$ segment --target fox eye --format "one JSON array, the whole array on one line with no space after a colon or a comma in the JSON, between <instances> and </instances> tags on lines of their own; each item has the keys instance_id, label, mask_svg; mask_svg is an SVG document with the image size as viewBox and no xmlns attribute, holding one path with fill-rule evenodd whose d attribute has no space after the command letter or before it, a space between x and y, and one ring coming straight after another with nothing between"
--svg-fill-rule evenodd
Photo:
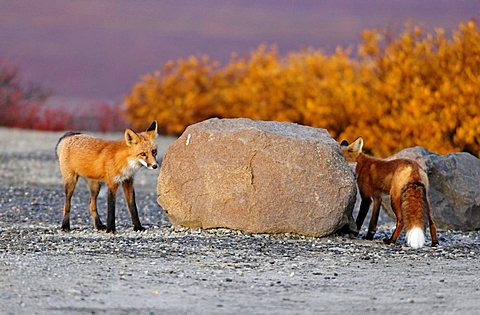
<instances>
[{"instance_id":1,"label":"fox eye","mask_svg":"<svg viewBox=\"0 0 480 315\"><path fill-rule=\"evenodd\" d=\"M156 156L157 154L157 150L155 149L153 150L152 151L152 155Z\"/></svg>"},{"instance_id":2,"label":"fox eye","mask_svg":"<svg viewBox=\"0 0 480 315\"><path fill-rule=\"evenodd\" d=\"M139 155L143 157L146 157L147 156L145 152L141 152Z\"/></svg>"}]
</instances>

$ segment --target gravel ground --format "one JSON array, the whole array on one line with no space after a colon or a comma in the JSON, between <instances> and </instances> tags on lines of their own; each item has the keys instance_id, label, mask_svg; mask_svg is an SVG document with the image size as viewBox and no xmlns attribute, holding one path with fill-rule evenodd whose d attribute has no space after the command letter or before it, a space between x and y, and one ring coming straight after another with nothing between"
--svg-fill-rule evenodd
<instances>
[{"instance_id":1,"label":"gravel ground","mask_svg":"<svg viewBox=\"0 0 480 315\"><path fill-rule=\"evenodd\" d=\"M84 183L79 183L72 202L72 232L66 233L59 230L63 201L61 180L54 154L54 148L60 133L31 132L0 128L0 313L5 314L170 314L216 314L231 313L254 314L354 313L371 314L385 313L478 314L480 305L480 232L439 231L440 247L415 250L405 247L403 235L397 245L385 246L380 240L392 231L395 222L385 217L381 218L379 231L374 242L338 236L317 239L288 235L253 235L227 230L174 230L160 207L156 204L155 187L158 171L141 170L136 177L137 200L141 222L148 228L145 232L133 232L123 198L118 198L117 235L111 235L93 230L88 213L88 192ZM99 211L105 222L106 198L104 192L99 199ZM164 152L173 138L159 138L159 152ZM107 137L122 137L118 134Z\"/></svg>"}]
</instances>

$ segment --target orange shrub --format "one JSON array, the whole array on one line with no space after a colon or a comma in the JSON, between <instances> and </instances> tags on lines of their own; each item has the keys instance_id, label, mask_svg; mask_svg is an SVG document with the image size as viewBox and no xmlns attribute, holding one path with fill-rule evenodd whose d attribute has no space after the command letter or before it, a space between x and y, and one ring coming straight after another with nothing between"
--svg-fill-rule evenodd
<instances>
[{"instance_id":1,"label":"orange shrub","mask_svg":"<svg viewBox=\"0 0 480 315\"><path fill-rule=\"evenodd\" d=\"M386 31L370 30L363 33L357 59L353 58L350 52L339 48L334 54L326 55L314 49L291 53L282 58L275 48L260 46L248 56L239 58L234 55L223 67L206 57L199 58L193 57L168 62L163 68L145 77L133 87L131 93L126 97L127 117L135 128L143 128L146 122L156 118L164 133L179 134L190 124L212 117L245 117L262 120L289 121L328 129L334 138L354 140L359 134L365 138L367 147L374 155L385 156L409 146L420 145L437 152L467 151L479 156L480 149L480 33L474 21L459 25L450 40L440 28L432 34L426 34L418 27L406 27L405 31L395 38Z\"/></svg>"},{"instance_id":2,"label":"orange shrub","mask_svg":"<svg viewBox=\"0 0 480 315\"><path fill-rule=\"evenodd\" d=\"M425 34L417 27L410 27L396 39L389 39L389 34L376 31L365 33L363 43L360 48L361 63L369 68L367 79L363 84L370 95L368 99L371 104L358 103L356 110L361 112L363 122L353 119L341 136L351 138L359 134L364 134L374 153L380 155L387 155L409 146L419 145L440 153L456 151L468 151L479 156L480 148L480 33L473 22L460 25L449 40L442 29L436 30L434 34ZM351 112L355 117L358 112Z\"/></svg>"}]
</instances>

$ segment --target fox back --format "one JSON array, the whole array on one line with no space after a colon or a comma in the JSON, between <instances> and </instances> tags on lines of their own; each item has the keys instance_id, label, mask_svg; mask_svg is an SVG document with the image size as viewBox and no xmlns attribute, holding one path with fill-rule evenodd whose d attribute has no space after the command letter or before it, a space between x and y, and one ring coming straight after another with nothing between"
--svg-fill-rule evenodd
<instances>
[{"instance_id":1,"label":"fox back","mask_svg":"<svg viewBox=\"0 0 480 315\"><path fill-rule=\"evenodd\" d=\"M370 197L385 194L390 194L394 188L401 190L408 182L419 182L428 188L428 176L415 161L406 159L385 160L369 156L365 154L361 151L363 146L363 140L360 138L350 145L341 145L342 154L348 162L357 162L355 170L357 177L359 188L361 192Z\"/></svg>"},{"instance_id":2,"label":"fox back","mask_svg":"<svg viewBox=\"0 0 480 315\"><path fill-rule=\"evenodd\" d=\"M155 140L155 131L151 132L147 131L138 134L128 128L125 132L125 139L116 141L103 139L84 134L74 133L68 133L60 139L56 149L61 172L64 176L75 175L91 179L104 180L107 184L116 182L120 183L129 178L142 166L152 169L157 167L156 156L157 152Z\"/></svg>"},{"instance_id":3,"label":"fox back","mask_svg":"<svg viewBox=\"0 0 480 315\"><path fill-rule=\"evenodd\" d=\"M409 183L421 183L426 187L428 187L428 177L415 161L405 159L387 160L383 160L360 154L357 160L356 172L358 177L358 183L361 190L367 195L372 196L384 194L390 194L396 191L400 191Z\"/></svg>"}]
</instances>

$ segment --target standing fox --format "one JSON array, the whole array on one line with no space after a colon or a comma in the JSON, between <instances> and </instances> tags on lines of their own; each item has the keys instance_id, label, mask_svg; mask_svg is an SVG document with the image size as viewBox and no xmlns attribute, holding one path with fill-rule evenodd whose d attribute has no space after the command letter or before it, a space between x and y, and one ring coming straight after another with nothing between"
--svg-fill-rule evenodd
<instances>
[{"instance_id":1,"label":"standing fox","mask_svg":"<svg viewBox=\"0 0 480 315\"><path fill-rule=\"evenodd\" d=\"M106 140L83 134L69 132L60 138L56 147L56 152L59 162L60 170L63 178L65 193L65 201L63 212L62 230L70 232L70 215L71 199L79 176L84 177L87 181L90 191L90 197L89 208L94 226L97 230L105 230L110 233L115 233L115 213L116 195L118 187L122 185L125 197L135 231L144 231L139 219L135 199L135 194L133 186L133 177L135 173L142 165L150 169L156 169L158 165L156 160L157 150L155 140L157 133L157 124L155 120L146 131L138 134L130 129L125 129L124 139L116 141ZM107 226L102 223L97 211L97 199L100 189L100 181L104 181L108 189Z\"/></svg>"},{"instance_id":2,"label":"standing fox","mask_svg":"<svg viewBox=\"0 0 480 315\"><path fill-rule=\"evenodd\" d=\"M406 229L406 237L408 245L415 249L420 248L424 245L425 239L424 231L427 219L431 236L432 246L438 245L436 228L432 218L431 208L428 196L428 179L427 175L416 162L408 159L384 160L368 156L362 153L363 140L360 136L356 141L349 145L345 139L341 144L342 154L348 162L357 162L355 171L362 201L356 221L357 229L361 228L373 198L373 206L371 219L366 238L372 240L376 230L382 194L390 194L391 200L391 205L396 217L396 227L391 237L383 239L386 244L395 243L404 225Z\"/></svg>"}]
</instances>

